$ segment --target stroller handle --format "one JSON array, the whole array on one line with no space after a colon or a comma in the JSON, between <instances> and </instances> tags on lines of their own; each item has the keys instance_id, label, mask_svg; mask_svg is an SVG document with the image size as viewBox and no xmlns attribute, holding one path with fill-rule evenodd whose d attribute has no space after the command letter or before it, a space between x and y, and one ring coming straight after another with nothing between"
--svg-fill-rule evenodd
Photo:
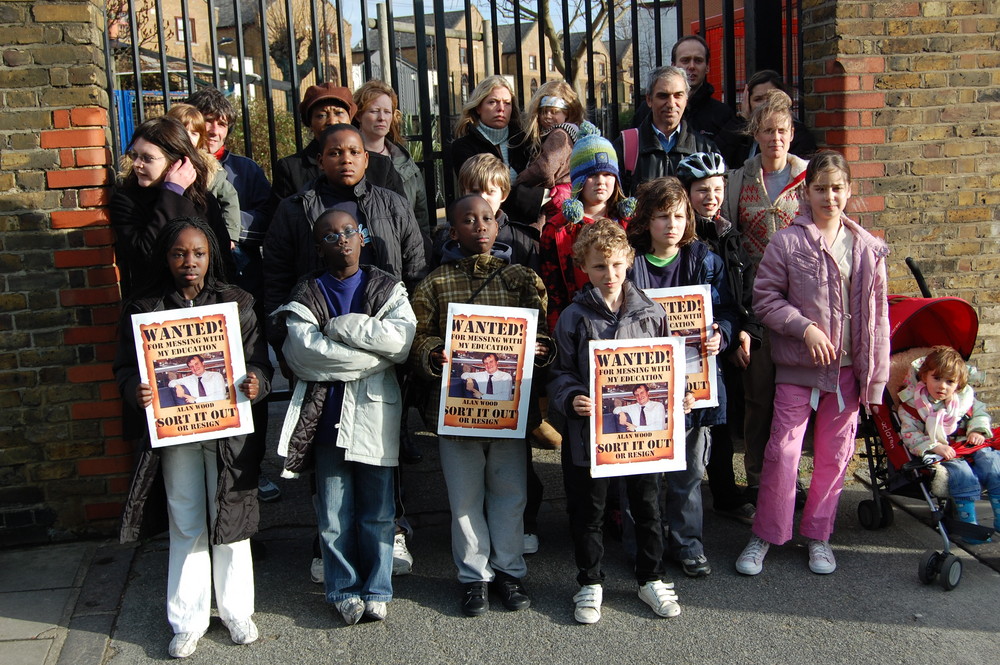
<instances>
[{"instance_id":1,"label":"stroller handle","mask_svg":"<svg viewBox=\"0 0 1000 665\"><path fill-rule=\"evenodd\" d=\"M932 294L927 285L921 270L915 260L911 257L905 257L905 263L913 275L923 298L931 298Z\"/></svg>"}]
</instances>

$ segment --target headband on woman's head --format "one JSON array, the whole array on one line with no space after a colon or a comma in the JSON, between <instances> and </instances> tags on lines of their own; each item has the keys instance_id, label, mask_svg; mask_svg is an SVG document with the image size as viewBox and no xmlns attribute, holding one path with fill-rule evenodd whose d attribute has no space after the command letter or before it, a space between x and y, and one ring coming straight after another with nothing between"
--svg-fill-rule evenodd
<instances>
[{"instance_id":1,"label":"headband on woman's head","mask_svg":"<svg viewBox=\"0 0 1000 665\"><path fill-rule=\"evenodd\" d=\"M560 97L552 95L546 95L548 96L543 96L539 104L539 108L546 108L569 109L569 103Z\"/></svg>"}]
</instances>

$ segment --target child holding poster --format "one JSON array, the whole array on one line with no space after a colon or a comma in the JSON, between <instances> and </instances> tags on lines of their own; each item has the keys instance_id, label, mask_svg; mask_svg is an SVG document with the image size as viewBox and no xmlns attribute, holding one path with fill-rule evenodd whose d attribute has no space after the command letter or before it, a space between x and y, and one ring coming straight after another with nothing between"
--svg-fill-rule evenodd
<instances>
[{"instance_id":1,"label":"child holding poster","mask_svg":"<svg viewBox=\"0 0 1000 665\"><path fill-rule=\"evenodd\" d=\"M637 191L637 211L628 231L629 239L639 255L632 272L632 278L637 287L647 289L707 284L711 286L714 333L708 337L705 347L708 353L715 355L726 348L737 325L735 308L720 258L695 236L695 217L688 195L679 181L672 176L644 182ZM687 576L694 577L706 576L711 572L702 541L703 512L701 486L711 446L710 427L726 421L726 393L721 370L717 370L719 406L696 409L686 417L686 470L665 473L661 501L666 557L678 562Z\"/></svg>"},{"instance_id":2,"label":"child holding poster","mask_svg":"<svg viewBox=\"0 0 1000 665\"><path fill-rule=\"evenodd\" d=\"M777 382L770 439L767 444L752 538L736 562L737 571L748 576L759 574L770 544L781 545L792 538L796 481L804 434L811 415L815 411L813 476L800 524L800 533L808 540L809 568L815 574L830 574L837 568L830 541L847 466L854 453L859 402L874 412L880 404L889 372L889 330L885 259L889 248L843 213L851 193L849 166L843 156L833 151L820 151L810 160L805 174L806 202L792 224L773 235L763 255L754 285L754 310L770 331Z\"/></svg>"},{"instance_id":3,"label":"child holding poster","mask_svg":"<svg viewBox=\"0 0 1000 665\"><path fill-rule=\"evenodd\" d=\"M394 525L394 467L398 466L402 402L395 369L409 354L416 323L402 282L376 267L359 264L365 242L353 212L335 206L318 217L312 235L327 268L304 276L290 294L290 302L272 314L273 324L285 338L282 348L284 359L298 380L285 419L278 453L286 452L285 475L315 470L318 523L326 601L335 606L347 625L357 624L363 617L376 621L385 619L392 592Z\"/></svg>"},{"instance_id":4,"label":"child holding poster","mask_svg":"<svg viewBox=\"0 0 1000 665\"><path fill-rule=\"evenodd\" d=\"M574 596L576 622L587 624L596 623L601 617L604 573L602 569L604 516L611 478L592 478L590 471L590 439L589 420L594 408L588 381L590 340L664 337L670 335L665 309L647 297L625 276L635 256L624 231L614 220L599 219L581 231L573 246L573 260L588 277L590 283L576 294L572 303L560 316L555 332L558 355L548 387L551 405L564 415L562 466L580 589ZM657 496L658 480L655 473L623 476L635 523L637 547L635 573L639 586L638 595L658 616L673 617L681 613L673 583L663 582L663 540Z\"/></svg>"},{"instance_id":5,"label":"child holding poster","mask_svg":"<svg viewBox=\"0 0 1000 665\"><path fill-rule=\"evenodd\" d=\"M452 516L452 553L463 588L462 611L469 616L481 615L489 609L487 586L492 583L507 610L525 609L531 604L522 581L525 575L523 513L526 501L526 446L524 438L500 438L440 436L440 455ZM498 228L492 207L476 193L456 199L449 210L450 240L444 247L443 262L415 290L412 301L418 324L409 362L428 383L426 423L437 422L449 302L537 309L539 313L535 363L547 365L554 357L544 321L546 301L545 289L539 277L526 266L509 263L509 246L495 242ZM528 422L528 431L538 424Z\"/></svg>"},{"instance_id":6,"label":"child holding poster","mask_svg":"<svg viewBox=\"0 0 1000 665\"><path fill-rule=\"evenodd\" d=\"M152 448L143 422L142 451L133 478L122 520L121 541L129 543L142 537L144 520L157 517L146 509L158 504L153 493L158 474L163 474L169 525L167 616L174 634L167 650L172 657L181 658L194 654L199 639L209 628L213 582L219 614L236 645L255 642L259 633L251 617L254 612L253 567L249 537L257 530L259 518L257 494L260 451L251 450L253 443L244 435ZM253 298L240 288L226 284L216 234L201 219L183 218L168 222L154 241L149 272L154 281L125 303L120 345L114 365L116 379L126 404L126 436L131 436L127 427L146 414L136 411L150 406L154 395L150 385L142 384L129 315L230 302L238 303L243 352L248 368L247 375L237 388L251 400L257 401L268 395L272 370L261 330L253 310Z\"/></svg>"}]
</instances>

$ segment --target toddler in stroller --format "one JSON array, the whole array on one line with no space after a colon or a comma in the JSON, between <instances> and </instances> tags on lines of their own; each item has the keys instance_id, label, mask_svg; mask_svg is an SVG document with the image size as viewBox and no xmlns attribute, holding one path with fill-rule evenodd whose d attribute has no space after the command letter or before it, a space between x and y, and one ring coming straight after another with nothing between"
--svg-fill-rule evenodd
<instances>
[{"instance_id":1,"label":"toddler in stroller","mask_svg":"<svg viewBox=\"0 0 1000 665\"><path fill-rule=\"evenodd\" d=\"M987 442L992 436L989 415L984 404L976 399L972 387L968 385L969 369L960 353L949 346L935 346L927 356L914 360L899 396L900 403L899 412L902 441L910 453L929 463L940 462L931 488L938 497L950 494L955 505L958 519L963 523L976 524L975 501L980 497L983 487L987 490L994 515L994 529L1000 528L1000 453ZM964 536L968 544L981 544L991 540Z\"/></svg>"}]
</instances>

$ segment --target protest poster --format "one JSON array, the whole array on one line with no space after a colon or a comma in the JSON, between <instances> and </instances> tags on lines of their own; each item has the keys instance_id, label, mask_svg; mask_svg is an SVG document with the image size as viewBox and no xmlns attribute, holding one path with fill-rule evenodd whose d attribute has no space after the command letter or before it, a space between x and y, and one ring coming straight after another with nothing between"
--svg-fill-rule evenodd
<instances>
[{"instance_id":1,"label":"protest poster","mask_svg":"<svg viewBox=\"0 0 1000 665\"><path fill-rule=\"evenodd\" d=\"M151 443L154 448L249 433L253 431L249 399L237 387L247 377L237 303L221 304L136 314L131 317L141 382L152 386L153 402L146 410Z\"/></svg>"},{"instance_id":2,"label":"protest poster","mask_svg":"<svg viewBox=\"0 0 1000 665\"><path fill-rule=\"evenodd\" d=\"M683 369L683 341L677 337L624 340L593 340L589 343L591 396L594 406L591 420L591 474L594 478L683 470L686 466L683 402L685 391L685 381Z\"/></svg>"},{"instance_id":3,"label":"protest poster","mask_svg":"<svg viewBox=\"0 0 1000 665\"><path fill-rule=\"evenodd\" d=\"M705 347L711 326L714 320L710 285L698 285L644 290L645 294L663 306L668 316L671 334L684 340L685 350L687 390L693 393L695 400L694 409L718 406L717 357L708 353Z\"/></svg>"},{"instance_id":4,"label":"protest poster","mask_svg":"<svg viewBox=\"0 0 1000 665\"><path fill-rule=\"evenodd\" d=\"M538 311L532 309L449 303L445 352L446 362L442 369L442 384L438 433L442 435L511 438L523 438L526 434L527 419L533 372Z\"/></svg>"}]
</instances>

